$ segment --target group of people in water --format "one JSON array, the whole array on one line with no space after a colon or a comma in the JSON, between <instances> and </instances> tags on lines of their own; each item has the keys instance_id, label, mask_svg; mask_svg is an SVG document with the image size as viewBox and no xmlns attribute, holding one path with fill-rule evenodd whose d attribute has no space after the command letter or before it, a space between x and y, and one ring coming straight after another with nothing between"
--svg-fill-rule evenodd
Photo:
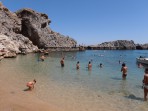
<instances>
[{"instance_id":1,"label":"group of people in water","mask_svg":"<svg viewBox=\"0 0 148 111\"><path fill-rule=\"evenodd\" d=\"M89 71L90 70L92 69L92 65L90 60L87 67ZM76 67L77 70L80 69L80 62L78 61L77 60ZM63 57L60 62L61 63L61 67L64 67L64 57ZM103 66L103 64L101 62L99 66L101 69Z\"/></svg>"},{"instance_id":2,"label":"group of people in water","mask_svg":"<svg viewBox=\"0 0 148 111\"><path fill-rule=\"evenodd\" d=\"M143 80L142 83L143 81L143 86L142 87L144 90L144 101L147 101L148 89L148 68L145 68L144 74L145 72ZM122 73L122 78L125 79L126 79L127 73L127 67L124 62L122 65L121 71ZM141 68L142 66L142 64L140 63L138 63L138 68Z\"/></svg>"},{"instance_id":3,"label":"group of people in water","mask_svg":"<svg viewBox=\"0 0 148 111\"><path fill-rule=\"evenodd\" d=\"M148 89L148 68L145 68L145 72L143 80L143 84L144 94L144 100L147 101ZM127 76L127 74L128 68L124 62L123 61L121 69L122 75L122 79L125 80ZM34 80L27 83L26 85L30 91L31 90L33 89L36 82L35 78ZM62 68L66 65L63 63L65 63L64 61L64 57L62 57L60 61L60 63ZM90 60L88 63L87 69L88 67L88 70L91 70L92 69L92 65ZM80 63L78 60L76 64L76 69L79 70L80 68ZM40 58L43 62L45 58L45 57L43 54ZM102 62L101 64L100 62L99 67L102 68L103 66ZM142 65L140 64L138 64L139 69ZM121 63L120 59L119 61L119 65Z\"/></svg>"}]
</instances>

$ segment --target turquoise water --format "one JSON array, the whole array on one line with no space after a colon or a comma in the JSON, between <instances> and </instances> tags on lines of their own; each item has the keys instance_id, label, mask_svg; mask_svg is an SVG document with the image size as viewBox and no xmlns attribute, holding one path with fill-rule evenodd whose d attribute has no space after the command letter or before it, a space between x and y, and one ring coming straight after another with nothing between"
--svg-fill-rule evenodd
<instances>
[{"instance_id":1,"label":"turquoise water","mask_svg":"<svg viewBox=\"0 0 148 111\"><path fill-rule=\"evenodd\" d=\"M4 59L0 64L1 69L0 74L7 74L3 77L9 79L11 82L15 81L15 85L23 90L26 82L35 78L37 81L34 92L35 96L42 100L53 104L60 107L66 111L104 111L108 110L115 111L140 111L138 110L145 111L148 109L148 103L143 101L143 89L141 88L144 71L145 66L141 68L137 68L136 57L143 56L148 56L148 51L146 50L92 50L94 51L75 52L51 53L47 56L44 62L39 61L39 54L29 54L25 56L21 55L14 59ZM125 62L128 68L128 74L126 80L122 80L121 65L118 61L120 60L121 62ZM65 67L61 69L60 63L61 55L65 55ZM86 68L89 61L92 61L92 70L90 71ZM76 71L76 64L78 60L80 63L80 69ZM98 66L101 62L103 64L103 68L99 68Z\"/></svg>"}]
</instances>

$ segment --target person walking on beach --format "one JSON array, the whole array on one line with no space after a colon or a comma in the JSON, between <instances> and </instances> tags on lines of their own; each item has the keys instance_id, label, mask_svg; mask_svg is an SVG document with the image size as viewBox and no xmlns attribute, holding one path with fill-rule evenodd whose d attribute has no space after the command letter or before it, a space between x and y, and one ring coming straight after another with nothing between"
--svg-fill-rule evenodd
<instances>
[{"instance_id":1,"label":"person walking on beach","mask_svg":"<svg viewBox=\"0 0 148 111\"><path fill-rule=\"evenodd\" d=\"M31 91L33 89L36 82L35 78L34 80L27 83L26 86L29 88L27 89Z\"/></svg>"},{"instance_id":2,"label":"person walking on beach","mask_svg":"<svg viewBox=\"0 0 148 111\"><path fill-rule=\"evenodd\" d=\"M146 68L145 71L143 82L144 92L144 101L147 101L148 89L148 68Z\"/></svg>"},{"instance_id":3,"label":"person walking on beach","mask_svg":"<svg viewBox=\"0 0 148 111\"><path fill-rule=\"evenodd\" d=\"M128 69L125 63L123 63L121 68L122 76L123 79L126 79L127 73L127 69Z\"/></svg>"},{"instance_id":4,"label":"person walking on beach","mask_svg":"<svg viewBox=\"0 0 148 111\"><path fill-rule=\"evenodd\" d=\"M64 67L64 57L63 57L60 62L61 63L61 67Z\"/></svg>"},{"instance_id":5,"label":"person walking on beach","mask_svg":"<svg viewBox=\"0 0 148 111\"><path fill-rule=\"evenodd\" d=\"M88 66L88 70L91 70L92 69L92 65L90 61L89 60Z\"/></svg>"},{"instance_id":6,"label":"person walking on beach","mask_svg":"<svg viewBox=\"0 0 148 111\"><path fill-rule=\"evenodd\" d=\"M76 65L76 66L77 71L80 67L79 60Z\"/></svg>"}]
</instances>

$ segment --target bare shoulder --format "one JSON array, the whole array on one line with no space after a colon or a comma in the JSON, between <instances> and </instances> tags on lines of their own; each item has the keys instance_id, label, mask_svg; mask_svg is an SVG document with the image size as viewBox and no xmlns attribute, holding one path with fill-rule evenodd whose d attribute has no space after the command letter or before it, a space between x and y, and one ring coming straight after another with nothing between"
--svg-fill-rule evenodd
<instances>
[{"instance_id":1,"label":"bare shoulder","mask_svg":"<svg viewBox=\"0 0 148 111\"><path fill-rule=\"evenodd\" d=\"M148 74L144 74L144 77L148 78Z\"/></svg>"}]
</instances>

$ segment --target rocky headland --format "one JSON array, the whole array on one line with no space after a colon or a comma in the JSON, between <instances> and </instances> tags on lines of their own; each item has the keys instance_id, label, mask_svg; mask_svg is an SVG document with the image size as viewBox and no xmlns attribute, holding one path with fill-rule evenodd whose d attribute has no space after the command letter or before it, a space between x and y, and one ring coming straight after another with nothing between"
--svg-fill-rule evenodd
<instances>
[{"instance_id":1,"label":"rocky headland","mask_svg":"<svg viewBox=\"0 0 148 111\"><path fill-rule=\"evenodd\" d=\"M15 57L25 49L26 54L27 53L36 51L39 49L47 49L52 47L53 48L72 48L76 46L77 42L73 39L68 36L65 36L50 29L49 25L51 22L51 21L46 14L37 12L31 9L22 9L15 12L12 12L7 8L0 2L0 54L1 58L4 57Z\"/></svg>"},{"instance_id":2,"label":"rocky headland","mask_svg":"<svg viewBox=\"0 0 148 111\"><path fill-rule=\"evenodd\" d=\"M130 40L115 40L117 41L104 42L100 44L91 46L88 46L87 49L91 49L92 51L92 49L95 50L144 50L148 49L148 44L135 44L133 40L128 41Z\"/></svg>"}]
</instances>

